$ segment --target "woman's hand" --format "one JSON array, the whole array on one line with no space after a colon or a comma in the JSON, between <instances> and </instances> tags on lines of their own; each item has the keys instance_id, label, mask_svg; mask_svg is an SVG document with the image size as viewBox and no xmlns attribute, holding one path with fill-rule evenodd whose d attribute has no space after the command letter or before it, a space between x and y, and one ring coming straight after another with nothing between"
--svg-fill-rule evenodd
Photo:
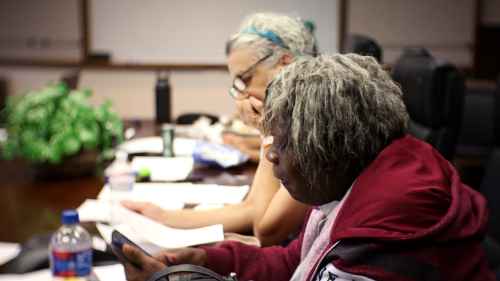
<instances>
[{"instance_id":1,"label":"woman's hand","mask_svg":"<svg viewBox=\"0 0 500 281\"><path fill-rule=\"evenodd\" d=\"M206 264L206 254L205 250L196 248L185 248L164 250L154 255L153 258L149 257L133 246L125 244L122 249L123 253L122 253L113 247L113 250L124 267L127 280L132 281L142 281L146 279L156 272L169 266L181 264L191 264L205 266Z\"/></svg>"},{"instance_id":2,"label":"woman's hand","mask_svg":"<svg viewBox=\"0 0 500 281\"><path fill-rule=\"evenodd\" d=\"M149 257L133 246L126 244L123 247L121 252L112 246L113 251L120 261L124 267L127 281L144 281L153 274L158 271L167 267L167 263L160 262L160 261L154 258Z\"/></svg>"},{"instance_id":3,"label":"woman's hand","mask_svg":"<svg viewBox=\"0 0 500 281\"><path fill-rule=\"evenodd\" d=\"M165 216L167 211L160 207L151 203L147 202L136 202L125 200L121 201L121 203L123 206L131 210L141 214L154 220L163 223L163 219Z\"/></svg>"},{"instance_id":4,"label":"woman's hand","mask_svg":"<svg viewBox=\"0 0 500 281\"><path fill-rule=\"evenodd\" d=\"M205 250L200 248L181 248L177 249L171 249L162 251L154 255L154 258L165 264L169 266L181 264L190 264L197 265L205 267L207 258Z\"/></svg>"},{"instance_id":5,"label":"woman's hand","mask_svg":"<svg viewBox=\"0 0 500 281\"><path fill-rule=\"evenodd\" d=\"M258 126L258 122L261 116L263 105L262 101L254 97L249 97L248 99L236 100L236 106L239 116L243 123L247 125L257 129L257 130L261 131L260 127Z\"/></svg>"},{"instance_id":6,"label":"woman's hand","mask_svg":"<svg viewBox=\"0 0 500 281\"><path fill-rule=\"evenodd\" d=\"M259 163L261 151L260 152L261 140L261 136L244 136L228 133L222 133L221 136L223 143L237 149L242 152L250 156L249 161L253 163Z\"/></svg>"}]
</instances>

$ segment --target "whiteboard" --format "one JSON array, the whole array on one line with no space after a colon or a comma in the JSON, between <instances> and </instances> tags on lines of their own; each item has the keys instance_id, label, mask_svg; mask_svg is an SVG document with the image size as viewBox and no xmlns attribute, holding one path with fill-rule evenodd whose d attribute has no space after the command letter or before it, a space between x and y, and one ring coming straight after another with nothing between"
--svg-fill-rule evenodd
<instances>
[{"instance_id":1,"label":"whiteboard","mask_svg":"<svg viewBox=\"0 0 500 281\"><path fill-rule=\"evenodd\" d=\"M110 54L112 63L121 64L226 64L226 57L224 51L227 38L237 30L243 18L249 13L267 11L282 13L297 12L303 20L313 22L316 28L314 33L317 39L317 48L318 52L338 51L340 22L339 0L252 0L246 1L226 0L89 0L90 52L106 52Z\"/></svg>"}]
</instances>

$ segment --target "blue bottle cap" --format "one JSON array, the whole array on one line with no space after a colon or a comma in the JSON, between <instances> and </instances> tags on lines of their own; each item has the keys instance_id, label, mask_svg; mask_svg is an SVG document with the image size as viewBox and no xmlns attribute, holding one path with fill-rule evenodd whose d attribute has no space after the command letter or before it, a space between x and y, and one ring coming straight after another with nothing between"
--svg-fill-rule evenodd
<instances>
[{"instance_id":1,"label":"blue bottle cap","mask_svg":"<svg viewBox=\"0 0 500 281\"><path fill-rule=\"evenodd\" d=\"M79 219L78 212L75 210L64 210L62 216L62 223L65 224L72 224L79 223Z\"/></svg>"}]
</instances>

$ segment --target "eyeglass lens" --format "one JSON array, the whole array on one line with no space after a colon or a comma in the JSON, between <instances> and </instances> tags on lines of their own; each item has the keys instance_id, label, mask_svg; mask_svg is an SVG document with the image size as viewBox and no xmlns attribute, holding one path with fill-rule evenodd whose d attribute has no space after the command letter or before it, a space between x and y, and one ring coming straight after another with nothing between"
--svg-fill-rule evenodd
<instances>
[{"instance_id":1,"label":"eyeglass lens","mask_svg":"<svg viewBox=\"0 0 500 281\"><path fill-rule=\"evenodd\" d=\"M237 99L237 90L241 92L245 90L247 85L243 82L242 77L244 75L253 69L262 62L266 59L272 55L271 53L258 61L253 65L234 79L233 84L229 91L231 96L232 96Z\"/></svg>"}]
</instances>

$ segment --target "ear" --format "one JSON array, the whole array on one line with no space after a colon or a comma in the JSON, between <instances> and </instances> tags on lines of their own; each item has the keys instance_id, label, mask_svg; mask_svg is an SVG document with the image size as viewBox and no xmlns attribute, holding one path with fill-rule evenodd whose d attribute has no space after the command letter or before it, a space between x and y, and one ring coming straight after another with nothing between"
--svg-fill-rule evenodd
<instances>
[{"instance_id":1,"label":"ear","mask_svg":"<svg viewBox=\"0 0 500 281\"><path fill-rule=\"evenodd\" d=\"M292 54L288 53L284 52L286 53L281 54L280 58L279 59L278 66L279 64L282 68L283 67L290 64L294 62L294 56Z\"/></svg>"}]
</instances>

